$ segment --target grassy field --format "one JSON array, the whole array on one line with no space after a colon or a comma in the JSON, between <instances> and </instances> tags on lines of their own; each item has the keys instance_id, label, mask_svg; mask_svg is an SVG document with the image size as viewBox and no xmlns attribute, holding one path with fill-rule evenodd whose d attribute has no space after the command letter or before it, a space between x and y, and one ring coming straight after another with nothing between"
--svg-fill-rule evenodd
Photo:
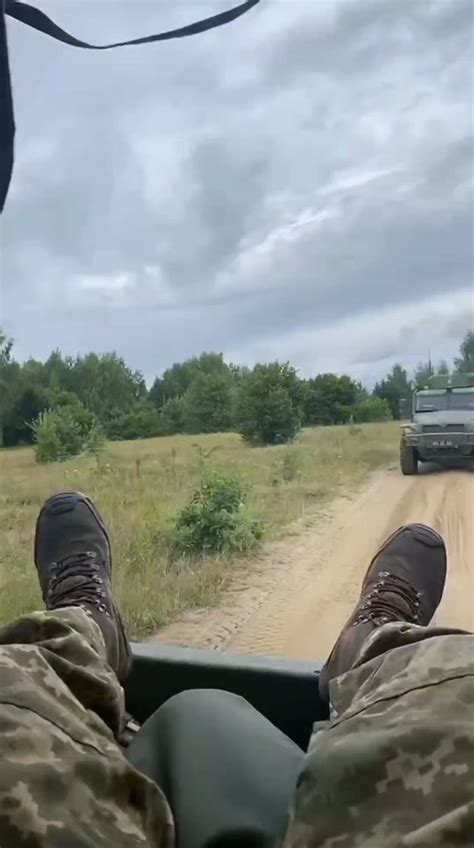
<instances>
[{"instance_id":1,"label":"grassy field","mask_svg":"<svg viewBox=\"0 0 474 848\"><path fill-rule=\"evenodd\" d=\"M232 559L209 557L191 561L173 558L170 553L169 527L176 510L186 502L201 476L203 461L210 461L220 470L239 475L250 486L249 509L265 522L266 538L270 539L295 529L339 491L354 489L370 471L394 463L397 454L398 428L396 424L316 429L305 431L295 445L272 448L253 448L243 444L237 435L229 434L195 437L183 436L125 443L109 443L100 461L85 457L61 464L42 466L36 464L31 449L3 450L0 454L0 622L5 622L20 614L42 606L32 563L34 524L43 501L52 492L63 489L79 489L94 498L110 529L114 554L114 582L116 595L134 638L145 638L186 608L213 604L232 567Z\"/></svg>"}]
</instances>

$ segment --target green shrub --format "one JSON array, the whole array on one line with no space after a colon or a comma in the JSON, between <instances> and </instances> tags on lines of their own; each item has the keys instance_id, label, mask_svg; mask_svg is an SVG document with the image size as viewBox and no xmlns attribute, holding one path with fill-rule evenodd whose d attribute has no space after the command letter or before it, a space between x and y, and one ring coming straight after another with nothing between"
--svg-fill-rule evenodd
<instances>
[{"instance_id":1,"label":"green shrub","mask_svg":"<svg viewBox=\"0 0 474 848\"><path fill-rule=\"evenodd\" d=\"M153 407L144 407L125 413L111 420L107 425L107 435L110 440L129 440L151 438L158 436L163 435L163 426L159 412Z\"/></svg>"},{"instance_id":2,"label":"green shrub","mask_svg":"<svg viewBox=\"0 0 474 848\"><path fill-rule=\"evenodd\" d=\"M392 415L390 407L386 399L374 396L363 399L355 406L353 416L354 422L359 423L380 422L392 420Z\"/></svg>"},{"instance_id":3,"label":"green shrub","mask_svg":"<svg viewBox=\"0 0 474 848\"><path fill-rule=\"evenodd\" d=\"M174 523L172 535L175 546L181 552L194 554L228 552L247 552L254 548L263 535L263 528L260 522L250 517L244 507L246 496L245 488L237 478L222 474L208 467L204 473L200 486L193 494L190 502L179 511Z\"/></svg>"},{"instance_id":4,"label":"green shrub","mask_svg":"<svg viewBox=\"0 0 474 848\"><path fill-rule=\"evenodd\" d=\"M46 463L65 460L73 456L88 452L98 454L103 446L104 436L102 429L95 416L80 403L77 402L70 406L62 406L41 413L32 426L34 438L34 449L36 461L40 463Z\"/></svg>"}]
</instances>

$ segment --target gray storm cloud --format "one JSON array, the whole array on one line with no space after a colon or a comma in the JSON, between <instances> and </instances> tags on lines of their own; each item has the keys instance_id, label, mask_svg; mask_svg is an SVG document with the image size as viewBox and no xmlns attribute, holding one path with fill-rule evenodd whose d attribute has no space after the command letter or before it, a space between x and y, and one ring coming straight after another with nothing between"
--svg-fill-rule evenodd
<instances>
[{"instance_id":1,"label":"gray storm cloud","mask_svg":"<svg viewBox=\"0 0 474 848\"><path fill-rule=\"evenodd\" d=\"M470 89L473 30L471 2L394 3L389 0L330 0L323 4L268 0L232 26L186 41L95 56L58 45L12 22L9 31L18 125L17 168L2 233L2 319L22 355L44 356L56 345L67 351L116 349L150 377L173 361L214 348L244 362L279 356L309 372L330 367L376 377L390 357L410 363L435 344L444 356L453 353L459 336L472 323L472 116ZM43 2L43 9L77 34L98 41L138 35L185 21L226 7L226 2L187 3L109 2Z\"/></svg>"}]
</instances>

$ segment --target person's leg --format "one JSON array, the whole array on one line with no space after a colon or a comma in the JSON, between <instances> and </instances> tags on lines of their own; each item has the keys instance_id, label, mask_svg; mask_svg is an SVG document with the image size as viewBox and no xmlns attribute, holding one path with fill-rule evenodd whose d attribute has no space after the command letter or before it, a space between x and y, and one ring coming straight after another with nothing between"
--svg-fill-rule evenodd
<instances>
[{"instance_id":1,"label":"person's leg","mask_svg":"<svg viewBox=\"0 0 474 848\"><path fill-rule=\"evenodd\" d=\"M299 779L292 819L284 844L285 848L328 848L337 845L346 848L398 848L402 846L452 848L474 844L474 637L461 631L427 627L440 600L446 572L446 558L443 540L431 529L416 525L401 529L388 540L369 567L358 604L342 632L321 675L321 692L330 694L331 725L314 734Z\"/></svg>"},{"instance_id":2,"label":"person's leg","mask_svg":"<svg viewBox=\"0 0 474 848\"><path fill-rule=\"evenodd\" d=\"M0 629L0 843L3 848L17 848L21 845L42 848L97 848L101 846L154 848L171 845L172 825L167 803L157 786L128 763L117 744L125 719L123 691L116 674L124 678L129 667L129 648L111 595L109 542L104 527L92 504L81 495L67 494L50 499L42 510L37 527L35 558L47 611L28 615Z\"/></svg>"},{"instance_id":3,"label":"person's leg","mask_svg":"<svg viewBox=\"0 0 474 848\"><path fill-rule=\"evenodd\" d=\"M297 776L304 754L299 748L243 699L231 693L213 690L193 690L173 697L157 711L139 731L126 754L131 762L161 786L170 804L175 822L178 848L223 848L228 845L243 848L272 848L280 845L288 824L288 813L295 790Z\"/></svg>"}]
</instances>

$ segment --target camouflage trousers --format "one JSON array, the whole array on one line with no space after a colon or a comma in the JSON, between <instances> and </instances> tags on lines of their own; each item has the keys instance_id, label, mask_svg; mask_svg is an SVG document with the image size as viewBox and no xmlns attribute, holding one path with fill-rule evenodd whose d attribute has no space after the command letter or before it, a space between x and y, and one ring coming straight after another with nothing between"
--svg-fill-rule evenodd
<instances>
[{"instance_id":1,"label":"camouflage trousers","mask_svg":"<svg viewBox=\"0 0 474 848\"><path fill-rule=\"evenodd\" d=\"M285 848L452 848L474 847L474 636L453 630L388 624L372 633L357 667L333 681L330 688L332 714L329 726L316 727L301 771Z\"/></svg>"},{"instance_id":2,"label":"camouflage trousers","mask_svg":"<svg viewBox=\"0 0 474 848\"><path fill-rule=\"evenodd\" d=\"M316 729L301 769L295 794L289 780L287 806L291 813L284 848L435 848L474 845L474 636L426 628L387 625L376 631L361 664L331 684L332 715L330 724ZM169 806L157 785L127 762L116 741L124 716L124 694L107 662L100 629L80 610L68 609L50 613L33 613L0 630L0 848L126 848L168 848L174 839ZM268 769L246 767L245 773L224 775L211 798L195 806L197 817L211 817L227 794L238 811L240 783L265 780L265 790L245 791L246 804L256 803L281 768L295 767L294 750L282 744L282 734L274 727L266 735L269 747L279 747L281 762ZM253 717L244 725L235 727L234 745L252 750L252 740L263 738L265 719L248 705ZM268 839L244 844L282 845L283 833L277 836L269 812ZM221 739L212 739L213 748L224 763L230 735L228 727ZM178 768L190 768L194 733L190 733ZM204 777L213 764L202 748L201 772ZM191 699L191 712L184 724L189 728L196 702ZM229 834L228 844L243 846ZM189 845L198 848L192 836Z\"/></svg>"},{"instance_id":3,"label":"camouflage trousers","mask_svg":"<svg viewBox=\"0 0 474 848\"><path fill-rule=\"evenodd\" d=\"M172 826L168 806L158 786L128 764L115 739L124 722L124 694L113 671L106 663L104 642L99 627L80 609L71 608L53 612L36 612L0 629L0 848L136 848L168 848L172 843Z\"/></svg>"}]
</instances>

